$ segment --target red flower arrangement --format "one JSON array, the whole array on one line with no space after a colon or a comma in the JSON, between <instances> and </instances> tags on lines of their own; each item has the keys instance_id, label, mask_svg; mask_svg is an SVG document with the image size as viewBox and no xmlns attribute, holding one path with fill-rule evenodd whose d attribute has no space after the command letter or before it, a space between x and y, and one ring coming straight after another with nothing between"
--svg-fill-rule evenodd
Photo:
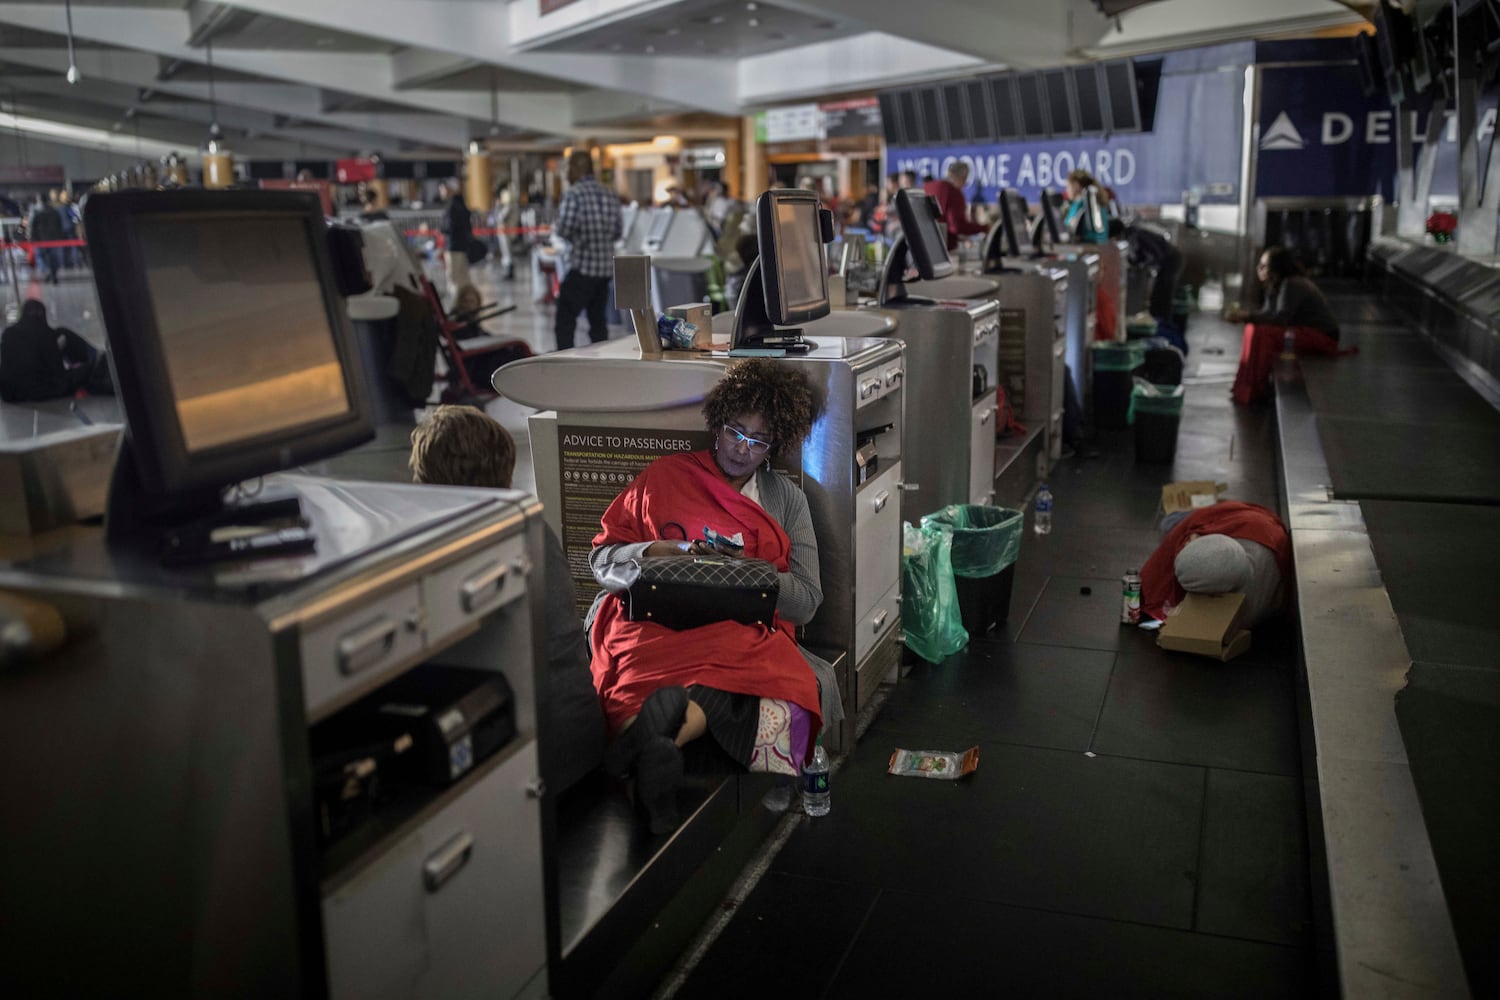
<instances>
[{"instance_id":1,"label":"red flower arrangement","mask_svg":"<svg viewBox=\"0 0 1500 1000\"><path fill-rule=\"evenodd\" d=\"M1439 211L1431 214L1426 222L1426 231L1436 242L1445 243L1452 240L1458 224L1457 218L1453 213Z\"/></svg>"}]
</instances>

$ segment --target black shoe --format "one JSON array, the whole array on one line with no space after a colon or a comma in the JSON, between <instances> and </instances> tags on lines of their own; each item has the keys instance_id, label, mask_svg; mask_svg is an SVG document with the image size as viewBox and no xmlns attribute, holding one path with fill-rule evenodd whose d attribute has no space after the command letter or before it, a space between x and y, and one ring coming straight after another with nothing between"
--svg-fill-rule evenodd
<instances>
[{"instance_id":1,"label":"black shoe","mask_svg":"<svg viewBox=\"0 0 1500 1000\"><path fill-rule=\"evenodd\" d=\"M675 738L683 723L688 701L686 690L681 685L661 688L651 693L644 701L634 723L614 740L606 750L604 764L607 773L615 777L623 777L630 771L637 757L648 742L657 737Z\"/></svg>"},{"instance_id":2,"label":"black shoe","mask_svg":"<svg viewBox=\"0 0 1500 1000\"><path fill-rule=\"evenodd\" d=\"M513 281L515 277L514 265L512 264L506 268L504 280L509 281Z\"/></svg>"},{"instance_id":3,"label":"black shoe","mask_svg":"<svg viewBox=\"0 0 1500 1000\"><path fill-rule=\"evenodd\" d=\"M635 771L635 791L637 807L644 813L651 835L661 835L674 831L679 824L676 794L684 776L684 764L681 751L670 737L658 736L648 740L638 754Z\"/></svg>"}]
</instances>

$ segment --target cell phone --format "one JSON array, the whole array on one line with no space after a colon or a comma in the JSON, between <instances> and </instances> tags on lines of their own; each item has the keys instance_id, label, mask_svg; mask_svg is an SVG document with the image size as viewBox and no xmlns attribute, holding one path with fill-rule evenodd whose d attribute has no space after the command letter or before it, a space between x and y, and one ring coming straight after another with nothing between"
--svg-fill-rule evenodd
<instances>
[{"instance_id":1,"label":"cell phone","mask_svg":"<svg viewBox=\"0 0 1500 1000\"><path fill-rule=\"evenodd\" d=\"M734 542L733 540L722 535L709 526L704 526L704 535L706 542L717 551L732 555L736 555L742 552L744 548L743 544Z\"/></svg>"}]
</instances>

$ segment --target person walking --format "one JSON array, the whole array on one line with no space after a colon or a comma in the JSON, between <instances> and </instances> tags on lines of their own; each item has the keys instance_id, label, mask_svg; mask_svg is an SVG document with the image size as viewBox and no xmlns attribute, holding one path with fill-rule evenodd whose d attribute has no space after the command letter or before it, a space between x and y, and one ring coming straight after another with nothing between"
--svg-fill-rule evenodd
<instances>
[{"instance_id":1,"label":"person walking","mask_svg":"<svg viewBox=\"0 0 1500 1000\"><path fill-rule=\"evenodd\" d=\"M447 200L441 230L445 240L445 255L446 275L450 294L456 295L457 290L470 283L468 249L473 240L473 232L471 215L460 186L455 182L446 182L439 188L439 197Z\"/></svg>"},{"instance_id":2,"label":"person walking","mask_svg":"<svg viewBox=\"0 0 1500 1000\"><path fill-rule=\"evenodd\" d=\"M559 291L555 321L555 332L558 350L573 347L578 314L588 312L590 341L601 342L608 338L606 313L615 245L623 233L619 199L595 179L592 155L586 150L575 150L568 159L569 188L563 197L552 233L564 241L563 265L566 272Z\"/></svg>"}]
</instances>

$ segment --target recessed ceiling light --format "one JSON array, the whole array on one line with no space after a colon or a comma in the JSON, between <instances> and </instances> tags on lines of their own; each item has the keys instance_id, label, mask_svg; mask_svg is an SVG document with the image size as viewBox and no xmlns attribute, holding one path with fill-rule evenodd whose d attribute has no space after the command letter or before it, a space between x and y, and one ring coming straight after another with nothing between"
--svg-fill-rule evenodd
<instances>
[{"instance_id":1,"label":"recessed ceiling light","mask_svg":"<svg viewBox=\"0 0 1500 1000\"><path fill-rule=\"evenodd\" d=\"M746 2L746 10L753 12L758 10L758 3L754 2Z\"/></svg>"},{"instance_id":2,"label":"recessed ceiling light","mask_svg":"<svg viewBox=\"0 0 1500 1000\"><path fill-rule=\"evenodd\" d=\"M724 15L715 15L709 18L709 23L715 25L724 23L725 19Z\"/></svg>"},{"instance_id":3,"label":"recessed ceiling light","mask_svg":"<svg viewBox=\"0 0 1500 1000\"><path fill-rule=\"evenodd\" d=\"M760 21L757 17L752 17L748 19L748 26L754 28L760 26Z\"/></svg>"},{"instance_id":4,"label":"recessed ceiling light","mask_svg":"<svg viewBox=\"0 0 1500 1000\"><path fill-rule=\"evenodd\" d=\"M644 49L645 53L650 54L654 54L656 50L655 45L647 44Z\"/></svg>"}]
</instances>

